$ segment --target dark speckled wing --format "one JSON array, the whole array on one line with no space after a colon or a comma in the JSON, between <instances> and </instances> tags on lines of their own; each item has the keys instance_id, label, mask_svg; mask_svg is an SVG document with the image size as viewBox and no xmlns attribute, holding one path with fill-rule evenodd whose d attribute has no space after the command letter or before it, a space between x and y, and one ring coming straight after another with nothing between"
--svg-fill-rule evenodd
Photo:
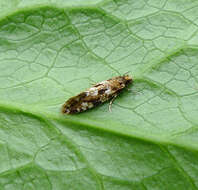
<instances>
[{"instance_id":1,"label":"dark speckled wing","mask_svg":"<svg viewBox=\"0 0 198 190\"><path fill-rule=\"evenodd\" d=\"M110 79L106 81L101 81L103 82L98 83L92 87L81 93L71 98L66 101L62 108L62 112L68 114L72 114L81 112L94 107L116 96L126 85L126 84L131 82L132 81L131 77L127 76L121 76Z\"/></svg>"}]
</instances>

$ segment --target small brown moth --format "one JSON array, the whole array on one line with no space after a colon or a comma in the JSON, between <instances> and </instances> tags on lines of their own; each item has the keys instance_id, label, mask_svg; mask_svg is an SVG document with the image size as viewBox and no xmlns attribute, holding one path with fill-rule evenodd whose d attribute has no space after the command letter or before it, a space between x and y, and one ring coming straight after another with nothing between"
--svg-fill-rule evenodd
<instances>
[{"instance_id":1,"label":"small brown moth","mask_svg":"<svg viewBox=\"0 0 198 190\"><path fill-rule=\"evenodd\" d=\"M72 114L82 112L94 107L108 100L111 100L109 106L109 108L110 112L111 110L112 103L117 96L122 90L124 88L129 84L132 83L132 78L128 75L123 75L125 76L120 76L112 78L108 80L100 82L96 84L92 87L81 93L76 96L72 97L66 101L64 105L62 107L62 113L68 114Z\"/></svg>"}]
</instances>

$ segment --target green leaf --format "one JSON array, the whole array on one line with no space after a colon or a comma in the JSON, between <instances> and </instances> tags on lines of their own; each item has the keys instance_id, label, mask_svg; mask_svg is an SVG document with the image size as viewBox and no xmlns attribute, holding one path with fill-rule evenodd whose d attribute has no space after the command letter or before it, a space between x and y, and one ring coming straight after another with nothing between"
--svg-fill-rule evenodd
<instances>
[{"instance_id":1,"label":"green leaf","mask_svg":"<svg viewBox=\"0 0 198 190\"><path fill-rule=\"evenodd\" d=\"M197 18L198 6L198 1L188 0L174 0L168 1L146 0L97 0L93 1L87 0L69 1L57 0L32 1L26 0L0 0L0 190L15 189L58 189L81 190L86 189L139 190L193 190L198 189L198 65L198 22ZM130 87L130 91L125 91L114 101L111 114L108 110L108 102L102 105L81 114L69 116L60 113L60 107L69 97L73 96L89 87L95 83L128 72L132 76L134 81Z\"/></svg>"}]
</instances>

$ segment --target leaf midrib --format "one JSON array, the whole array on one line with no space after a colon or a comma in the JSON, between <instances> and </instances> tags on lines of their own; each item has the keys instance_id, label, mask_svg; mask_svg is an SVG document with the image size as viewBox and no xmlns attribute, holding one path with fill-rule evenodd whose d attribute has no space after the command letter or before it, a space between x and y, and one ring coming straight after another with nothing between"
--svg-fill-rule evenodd
<instances>
[{"instance_id":1,"label":"leaf midrib","mask_svg":"<svg viewBox=\"0 0 198 190\"><path fill-rule=\"evenodd\" d=\"M66 124L74 125L77 127L81 127L89 129L94 129L109 133L110 133L124 137L141 140L141 141L153 143L159 145L159 144L168 146L169 145L176 146L178 147L187 149L191 151L198 151L198 145L193 143L191 147L188 143L186 146L185 142L180 139L175 142L175 140L171 139L166 136L148 135L148 133L144 134L135 129L136 128L130 125L125 125L119 126L118 122L114 122L110 121L111 125L107 125L107 123L104 124L103 122L93 120L89 119L81 119L74 115L75 116L70 116L57 114L53 114L44 110L40 109L34 108L31 106L25 106L22 104L13 104L9 102L0 102L0 109L3 110L11 112L17 114L28 114L29 116L33 116L41 119L42 120L46 120L51 123L51 120L62 122ZM54 127L59 130L59 128L58 128L53 124ZM130 126L130 129L127 127ZM128 129L130 130L125 130Z\"/></svg>"}]
</instances>

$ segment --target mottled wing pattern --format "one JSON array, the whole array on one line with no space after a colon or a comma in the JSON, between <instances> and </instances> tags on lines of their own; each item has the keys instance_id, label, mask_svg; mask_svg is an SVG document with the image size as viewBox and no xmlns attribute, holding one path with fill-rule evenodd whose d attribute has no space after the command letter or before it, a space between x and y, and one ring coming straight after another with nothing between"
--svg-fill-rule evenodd
<instances>
[{"instance_id":1,"label":"mottled wing pattern","mask_svg":"<svg viewBox=\"0 0 198 190\"><path fill-rule=\"evenodd\" d=\"M111 86L109 82L105 81L102 82L97 84L83 92L76 96L71 98L66 102L65 106L63 106L63 110L70 109L68 110L70 113L74 113L81 112L94 107L112 98L114 95L116 91L111 91Z\"/></svg>"},{"instance_id":2,"label":"mottled wing pattern","mask_svg":"<svg viewBox=\"0 0 198 190\"><path fill-rule=\"evenodd\" d=\"M67 102L63 105L62 110L63 113L71 114L81 112L94 107L112 98L118 94L126 85L126 83L123 77L121 76L119 77L117 77L98 83L92 87L83 92L78 95L73 97L66 101Z\"/></svg>"}]
</instances>

